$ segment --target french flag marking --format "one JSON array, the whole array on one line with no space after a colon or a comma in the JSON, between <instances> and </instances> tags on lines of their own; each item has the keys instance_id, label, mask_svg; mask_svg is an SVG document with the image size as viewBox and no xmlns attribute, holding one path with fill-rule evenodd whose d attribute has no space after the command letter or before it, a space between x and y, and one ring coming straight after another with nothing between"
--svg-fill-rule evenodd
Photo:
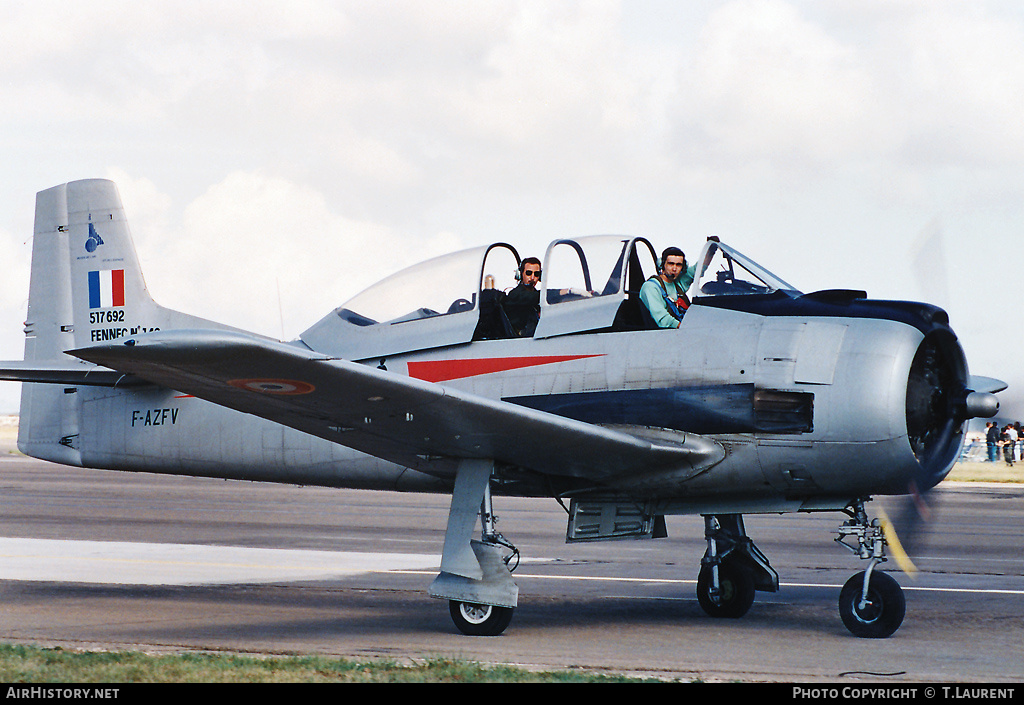
<instances>
[{"instance_id":1,"label":"french flag marking","mask_svg":"<svg viewBox=\"0 0 1024 705\"><path fill-rule=\"evenodd\" d=\"M125 303L124 280L124 269L118 270L88 271L89 299L89 308L123 307Z\"/></svg>"}]
</instances>

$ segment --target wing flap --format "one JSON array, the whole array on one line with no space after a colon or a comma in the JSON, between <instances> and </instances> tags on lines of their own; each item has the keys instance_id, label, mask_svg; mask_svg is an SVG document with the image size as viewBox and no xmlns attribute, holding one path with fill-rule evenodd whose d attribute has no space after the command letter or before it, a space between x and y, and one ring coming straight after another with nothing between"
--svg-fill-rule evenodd
<instances>
[{"instance_id":1,"label":"wing flap","mask_svg":"<svg viewBox=\"0 0 1024 705\"><path fill-rule=\"evenodd\" d=\"M663 442L487 398L314 352L307 348L233 332L205 330L177 331L144 334L130 341L72 350L69 354L223 406L265 418L393 462L419 469L438 469L462 458L485 458L546 473L600 480L675 466L690 467L693 472L720 459L719 446L697 436L688 436L685 442Z\"/></svg>"}]
</instances>

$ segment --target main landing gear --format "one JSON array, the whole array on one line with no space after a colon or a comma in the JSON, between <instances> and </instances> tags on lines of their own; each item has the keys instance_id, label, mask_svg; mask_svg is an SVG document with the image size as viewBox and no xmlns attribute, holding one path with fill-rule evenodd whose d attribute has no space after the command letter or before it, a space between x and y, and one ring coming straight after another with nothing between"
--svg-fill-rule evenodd
<instances>
[{"instance_id":1,"label":"main landing gear","mask_svg":"<svg viewBox=\"0 0 1024 705\"><path fill-rule=\"evenodd\" d=\"M886 561L885 550L887 543L883 527L877 518L869 522L862 500L857 500L847 509L852 518L844 523L838 530L836 541L869 563L866 570L851 577L841 590L839 601L840 616L844 624L855 636L867 638L887 638L898 630L905 616L905 599L901 587L890 575L873 570L878 564ZM856 539L856 545L847 543L847 539Z\"/></svg>"},{"instance_id":2,"label":"main landing gear","mask_svg":"<svg viewBox=\"0 0 1024 705\"><path fill-rule=\"evenodd\" d=\"M708 546L702 561L697 583L697 594L698 602L707 614L713 617L738 618L746 614L753 603L756 591L778 592L778 575L770 566L767 559L746 534L741 514L705 515L705 536Z\"/></svg>"},{"instance_id":3,"label":"main landing gear","mask_svg":"<svg viewBox=\"0 0 1024 705\"><path fill-rule=\"evenodd\" d=\"M500 592L503 586L508 592L508 583L512 583L510 575L518 564L510 566L512 559L518 559L519 551L496 530L497 517L493 514L491 496L487 490L480 512L482 526L481 541L472 541L474 550L478 550L477 557L481 567L486 566L484 580L489 580ZM497 636L504 632L512 620L515 604L513 596L511 606L494 605L456 599L449 600L449 611L455 625L464 634L472 636Z\"/></svg>"},{"instance_id":4,"label":"main landing gear","mask_svg":"<svg viewBox=\"0 0 1024 705\"><path fill-rule=\"evenodd\" d=\"M489 484L493 462L471 459L462 461L457 472L442 555L440 573L430 586L429 595L449 600L449 611L455 625L463 634L475 636L498 636L509 626L517 603L518 588L511 577L510 561L518 556L518 550L496 531ZM472 538L479 515L482 527L479 541Z\"/></svg>"}]
</instances>

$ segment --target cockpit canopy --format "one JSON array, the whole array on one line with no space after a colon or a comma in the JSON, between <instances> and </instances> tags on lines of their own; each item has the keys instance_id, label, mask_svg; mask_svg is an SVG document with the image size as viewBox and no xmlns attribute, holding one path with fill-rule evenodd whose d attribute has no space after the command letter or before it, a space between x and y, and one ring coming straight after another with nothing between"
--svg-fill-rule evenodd
<instances>
[{"instance_id":1,"label":"cockpit canopy","mask_svg":"<svg viewBox=\"0 0 1024 705\"><path fill-rule=\"evenodd\" d=\"M402 270L360 293L299 336L314 350L356 361L485 339L512 337L511 330L503 326L497 303L504 292L516 287L521 257L513 245L499 243L440 256ZM641 308L639 291L645 280L657 272L658 254L646 239L609 235L555 240L548 248L543 259L540 293L541 316L533 337L542 338L604 330L639 330L649 327ZM801 293L726 244L708 240L700 255L689 295L695 305L703 297L760 294L784 292L795 297Z\"/></svg>"},{"instance_id":2,"label":"cockpit canopy","mask_svg":"<svg viewBox=\"0 0 1024 705\"><path fill-rule=\"evenodd\" d=\"M336 311L337 315L356 326L364 327L385 324L394 325L419 320L468 312L477 309L479 297L484 290L503 290L516 285L515 276L520 260L518 253L512 246L499 243L490 246L465 250L433 258L398 272L373 285L356 296Z\"/></svg>"}]
</instances>

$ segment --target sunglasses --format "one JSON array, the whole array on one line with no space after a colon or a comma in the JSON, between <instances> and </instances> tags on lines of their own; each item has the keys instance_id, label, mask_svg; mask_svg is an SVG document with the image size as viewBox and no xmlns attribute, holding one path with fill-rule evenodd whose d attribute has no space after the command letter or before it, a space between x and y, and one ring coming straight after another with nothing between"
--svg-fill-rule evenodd
<instances>
[{"instance_id":1,"label":"sunglasses","mask_svg":"<svg viewBox=\"0 0 1024 705\"><path fill-rule=\"evenodd\" d=\"M523 275L526 276L535 276L540 277L541 275L541 270L524 270Z\"/></svg>"}]
</instances>

